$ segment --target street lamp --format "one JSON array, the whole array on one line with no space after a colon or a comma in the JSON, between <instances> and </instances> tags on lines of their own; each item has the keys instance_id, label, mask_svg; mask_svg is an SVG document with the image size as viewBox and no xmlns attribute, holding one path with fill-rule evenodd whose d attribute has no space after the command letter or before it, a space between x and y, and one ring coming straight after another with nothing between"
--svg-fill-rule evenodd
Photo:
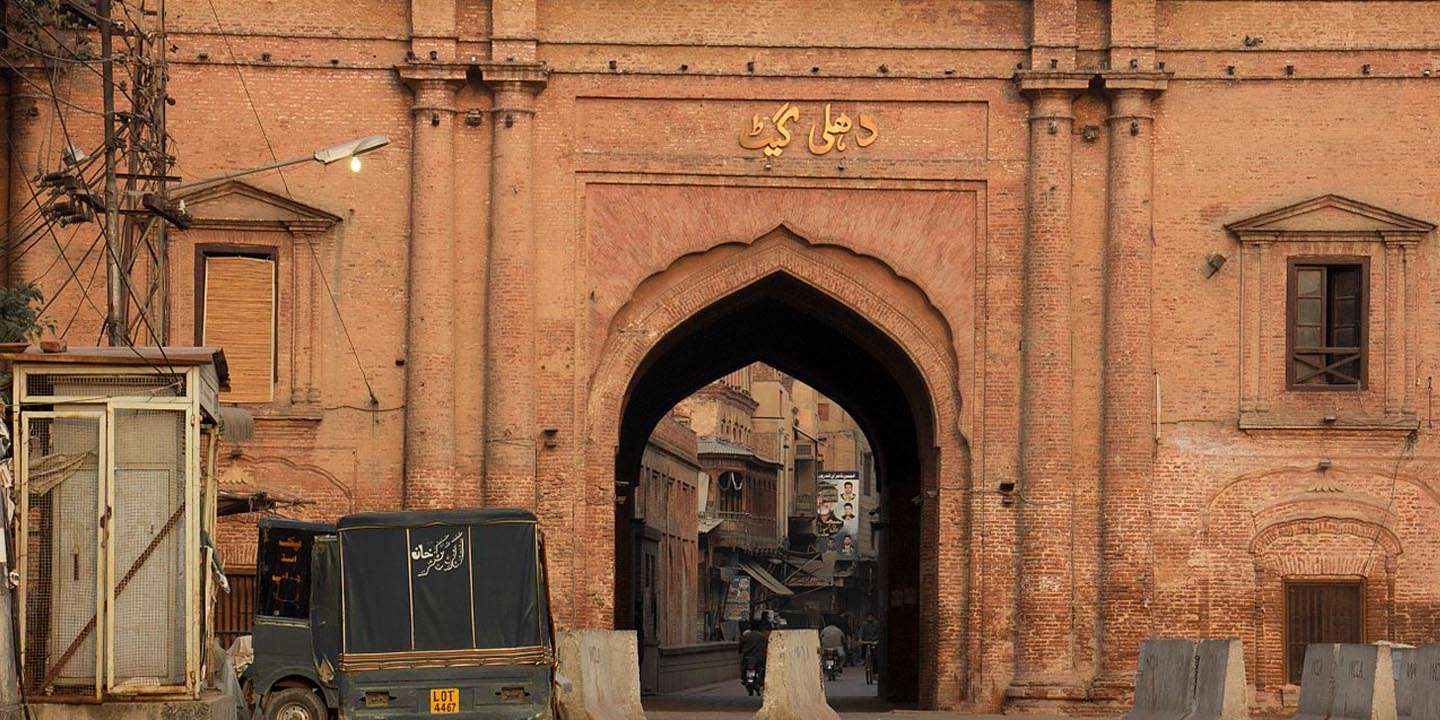
<instances>
[{"instance_id":1,"label":"street lamp","mask_svg":"<svg viewBox=\"0 0 1440 720\"><path fill-rule=\"evenodd\" d=\"M341 160L349 159L349 168L356 173L361 170L360 156L386 146L391 142L385 135L371 135L314 151L313 153L265 165L171 186L168 191L173 192L192 189L236 178L311 161L319 162L323 165L329 165Z\"/></svg>"}]
</instances>

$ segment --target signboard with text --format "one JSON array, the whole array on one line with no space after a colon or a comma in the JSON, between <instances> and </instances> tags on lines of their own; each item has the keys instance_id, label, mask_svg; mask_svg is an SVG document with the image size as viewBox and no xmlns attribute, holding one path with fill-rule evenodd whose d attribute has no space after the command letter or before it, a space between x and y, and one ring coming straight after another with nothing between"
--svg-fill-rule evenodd
<instances>
[{"instance_id":1,"label":"signboard with text","mask_svg":"<svg viewBox=\"0 0 1440 720\"><path fill-rule=\"evenodd\" d=\"M822 552L835 552L839 560L852 560L856 558L859 539L859 516L861 509L859 490L859 473L855 471L821 471L817 476L816 508L817 516L816 529Z\"/></svg>"},{"instance_id":2,"label":"signboard with text","mask_svg":"<svg viewBox=\"0 0 1440 720\"><path fill-rule=\"evenodd\" d=\"M750 578L738 573L731 580L728 587L726 599L724 604L723 619L727 621L743 622L749 620L750 594Z\"/></svg>"}]
</instances>

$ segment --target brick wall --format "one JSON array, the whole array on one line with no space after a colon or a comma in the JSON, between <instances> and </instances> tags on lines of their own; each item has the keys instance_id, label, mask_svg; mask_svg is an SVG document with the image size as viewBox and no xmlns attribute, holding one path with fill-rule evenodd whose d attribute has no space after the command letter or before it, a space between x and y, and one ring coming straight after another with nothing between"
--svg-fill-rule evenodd
<instances>
[{"instance_id":1,"label":"brick wall","mask_svg":"<svg viewBox=\"0 0 1440 720\"><path fill-rule=\"evenodd\" d=\"M245 181L341 219L308 249L278 231L282 279L309 263L314 343L298 342L292 285L280 285L280 366L311 365L317 393L258 407L256 439L222 454L224 477L315 501L285 512L320 519L361 510L507 499L537 507L549 529L556 621L571 626L608 624L613 616L614 451L630 380L675 327L770 272L785 272L843 302L902 349L885 357L923 380L907 390L925 435L915 563L923 703L998 708L1026 662L1042 670L1011 694L1012 705L1064 705L1079 697L1122 697L1140 634L1241 636L1259 702L1278 703L1282 679L1279 585L1287 578L1347 575L1365 580L1367 640L1434 641L1440 621L1440 482L1430 404L1440 298L1433 231L1397 249L1376 230L1387 216L1327 209L1293 221L1372 258L1372 390L1300 396L1283 388L1283 321L1275 267L1308 246L1284 239L1243 247L1225 225L1331 193L1424 222L1440 218L1433 130L1437 123L1434 9L1424 2L843 2L800 8L697 0L556 2L283 3L265 0L218 3L219 25L204 0L171 1L173 147L186 180L271 160L253 116L257 113L281 159L372 132L391 136L392 146L365 158L364 173L305 165ZM451 481L410 484L405 447L426 437L410 400L426 377L407 377L412 325L413 206L451 205L453 229L426 241L453 278L452 321L425 335L454 345L449 389L426 396L454 418ZM92 282L94 227L77 227L9 258L10 279L36 278L56 300L47 313L77 346L97 337L102 280ZM17 76L10 81L11 206L29 197L19 179L51 166L64 140L54 104ZM430 50L454 87L443 128L454 148L451 190L416 200L415 142L435 125L395 68L431 72ZM1116 277L1115 196L1147 172L1151 227L1124 225L1150 249L1149 271ZM519 238L529 269L504 291L534 299L528 317L494 314L487 299L492 237ZM881 133L874 145L814 156L805 135L831 111L873 116ZM1017 68L1075 79L1052 136L1014 79ZM738 137L788 101L800 110L793 140L777 158L740 147ZM1060 291L1025 304L1035 223L1058 220L1065 239L1041 259ZM1152 116L1134 134L1114 95L1130 70L1165 80L1145 91ZM533 370L486 401L486 348L498 344ZM525 182L492 175L498 161L514 161L506 117L534 134ZM228 520L219 534L226 562L250 563L254 524ZM84 108L98 104L92 74L73 69L60 74L61 95ZM170 254L176 277L194 273L193 236L176 232ZM176 284L173 341L185 343L195 298ZM1023 460L1022 414L1046 434L1041 464ZM59 104L79 145L95 146L94 117ZM524 192L533 221L518 228L504 194ZM485 429L487 406L517 433L498 445ZM1105 538L1136 537L1146 553L1116 556ZM533 108L498 107L496 96L534 90ZM512 77L530 57L546 63L548 80ZM482 494L484 462L502 463L505 480ZM1149 360L1134 357L1136 323L1148 325ZM1149 501L1115 503L1114 487L1142 488ZM1202 270L1211 252L1229 259L1211 278ZM1117 437L1128 453L1118 465L1105 459ZM1115 692L1083 695L1100 680L1119 682ZM1000 482L1020 482L1022 497L997 494ZM1066 196L1036 206L1036 197L1068 185ZM1118 146L1138 137L1151 147L1137 154ZM1107 373L1115 359L1137 375ZM1134 305L1106 304L1121 291Z\"/></svg>"}]
</instances>

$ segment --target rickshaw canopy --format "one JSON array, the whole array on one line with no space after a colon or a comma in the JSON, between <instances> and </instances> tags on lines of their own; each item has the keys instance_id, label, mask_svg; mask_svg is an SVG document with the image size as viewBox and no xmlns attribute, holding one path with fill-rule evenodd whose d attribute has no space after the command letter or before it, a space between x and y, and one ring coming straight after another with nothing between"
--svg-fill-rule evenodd
<instances>
[{"instance_id":1,"label":"rickshaw canopy","mask_svg":"<svg viewBox=\"0 0 1440 720\"><path fill-rule=\"evenodd\" d=\"M534 513L511 509L465 509L440 511L363 513L344 517L337 523L341 560L344 652L361 654L550 647L550 624L540 536Z\"/></svg>"}]
</instances>

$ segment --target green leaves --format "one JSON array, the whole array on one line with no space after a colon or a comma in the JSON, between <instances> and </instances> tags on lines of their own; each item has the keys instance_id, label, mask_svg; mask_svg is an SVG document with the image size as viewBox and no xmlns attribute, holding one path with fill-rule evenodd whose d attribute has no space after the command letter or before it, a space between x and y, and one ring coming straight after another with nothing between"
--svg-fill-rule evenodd
<instances>
[{"instance_id":1,"label":"green leaves","mask_svg":"<svg viewBox=\"0 0 1440 720\"><path fill-rule=\"evenodd\" d=\"M20 342L36 340L47 330L53 333L55 329L53 321L40 321L39 314L44 302L43 294L38 286L30 282L25 282L14 287L0 289L0 342Z\"/></svg>"}]
</instances>

